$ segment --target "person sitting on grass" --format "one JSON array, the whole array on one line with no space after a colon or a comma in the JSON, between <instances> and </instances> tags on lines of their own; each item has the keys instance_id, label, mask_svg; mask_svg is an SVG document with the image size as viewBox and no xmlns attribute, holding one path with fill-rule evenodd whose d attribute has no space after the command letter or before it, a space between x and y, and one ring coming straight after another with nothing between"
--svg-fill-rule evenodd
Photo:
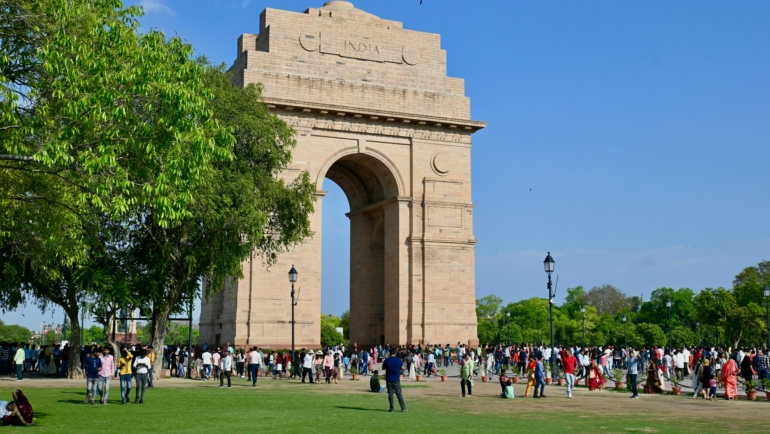
<instances>
[{"instance_id":1,"label":"person sitting on grass","mask_svg":"<svg viewBox=\"0 0 770 434\"><path fill-rule=\"evenodd\" d=\"M380 378L377 370L375 370L372 377L370 381L370 390L375 393L381 393L385 391L386 387L387 386L382 386L380 382Z\"/></svg>"},{"instance_id":2,"label":"person sitting on grass","mask_svg":"<svg viewBox=\"0 0 770 434\"><path fill-rule=\"evenodd\" d=\"M512 389L513 379L506 376L506 370L502 369L499 376L499 381L502 389L501 398L513 398L513 387ZM510 389L507 388L510 387Z\"/></svg>"},{"instance_id":3,"label":"person sitting on grass","mask_svg":"<svg viewBox=\"0 0 770 434\"><path fill-rule=\"evenodd\" d=\"M21 390L15 390L12 395L15 400L8 404L7 401L0 401L3 405L0 409L2 413L2 422L7 425L25 426L34 425L35 421L33 417L34 413L31 405Z\"/></svg>"}]
</instances>

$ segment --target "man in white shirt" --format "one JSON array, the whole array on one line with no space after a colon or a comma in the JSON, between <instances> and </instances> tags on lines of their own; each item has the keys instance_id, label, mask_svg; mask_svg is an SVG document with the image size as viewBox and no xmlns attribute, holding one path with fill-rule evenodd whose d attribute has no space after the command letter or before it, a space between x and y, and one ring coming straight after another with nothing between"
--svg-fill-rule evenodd
<instances>
[{"instance_id":1,"label":"man in white shirt","mask_svg":"<svg viewBox=\"0 0 770 434\"><path fill-rule=\"evenodd\" d=\"M211 353L206 349L202 354L201 358L203 367L204 374L204 378L206 381L210 380L210 377L212 365L212 357Z\"/></svg>"},{"instance_id":2,"label":"man in white shirt","mask_svg":"<svg viewBox=\"0 0 770 434\"><path fill-rule=\"evenodd\" d=\"M257 383L258 374L259 368L263 361L262 356L260 351L257 351L255 346L249 353L248 358L248 362L251 376L253 384L253 387L256 387Z\"/></svg>"},{"instance_id":3,"label":"man in white shirt","mask_svg":"<svg viewBox=\"0 0 770 434\"><path fill-rule=\"evenodd\" d=\"M676 367L676 375L681 382L684 378L684 374L685 360L683 353L677 351L674 356L675 363Z\"/></svg>"},{"instance_id":4,"label":"man in white shirt","mask_svg":"<svg viewBox=\"0 0 770 434\"><path fill-rule=\"evenodd\" d=\"M233 363L232 354L229 350L223 358L222 357L221 364L220 384L219 388L224 388L224 379L226 376L228 385L227 388L231 388L231 379Z\"/></svg>"},{"instance_id":5,"label":"man in white shirt","mask_svg":"<svg viewBox=\"0 0 770 434\"><path fill-rule=\"evenodd\" d=\"M590 364L590 358L587 352L588 351L583 350L581 354L582 357L580 361L581 361L581 365L582 371L581 373L583 378L588 378L588 372Z\"/></svg>"},{"instance_id":6,"label":"man in white shirt","mask_svg":"<svg viewBox=\"0 0 770 434\"><path fill-rule=\"evenodd\" d=\"M691 355L691 354L687 347L685 347L682 352L684 360L685 368L685 376L689 375L689 366Z\"/></svg>"},{"instance_id":7,"label":"man in white shirt","mask_svg":"<svg viewBox=\"0 0 770 434\"><path fill-rule=\"evenodd\" d=\"M426 377L430 377L431 374L435 365L435 358L434 353L430 352L427 357L427 361L425 369L426 373Z\"/></svg>"},{"instance_id":8,"label":"man in white shirt","mask_svg":"<svg viewBox=\"0 0 770 434\"><path fill-rule=\"evenodd\" d=\"M212 363L214 371L214 378L218 378L220 374L220 362L221 356L218 350L212 354Z\"/></svg>"},{"instance_id":9,"label":"man in white shirt","mask_svg":"<svg viewBox=\"0 0 770 434\"><path fill-rule=\"evenodd\" d=\"M314 357L312 351L308 351L305 355L303 359L303 364L302 383L305 383L305 378L309 373L310 384L313 384L313 373L312 369L313 367Z\"/></svg>"}]
</instances>

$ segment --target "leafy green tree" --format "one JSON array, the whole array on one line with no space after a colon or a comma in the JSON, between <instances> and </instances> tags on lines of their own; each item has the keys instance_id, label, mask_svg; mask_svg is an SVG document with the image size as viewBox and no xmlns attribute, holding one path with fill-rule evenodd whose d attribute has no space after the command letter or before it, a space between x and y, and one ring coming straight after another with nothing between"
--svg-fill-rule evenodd
<instances>
[{"instance_id":1,"label":"leafy green tree","mask_svg":"<svg viewBox=\"0 0 770 434\"><path fill-rule=\"evenodd\" d=\"M667 336L659 326L655 324L642 323L636 325L636 333L643 345L648 347L655 346L662 346L667 345Z\"/></svg>"},{"instance_id":2,"label":"leafy green tree","mask_svg":"<svg viewBox=\"0 0 770 434\"><path fill-rule=\"evenodd\" d=\"M676 290L669 288L660 288L653 291L649 301L643 304L639 312L638 321L655 324L665 330L668 330L668 310L665 303L670 300L672 302L671 313L671 319L672 327L679 325L694 328L696 321L696 310L694 302L695 293L689 288L683 288Z\"/></svg>"},{"instance_id":3,"label":"leafy green tree","mask_svg":"<svg viewBox=\"0 0 770 434\"><path fill-rule=\"evenodd\" d=\"M637 296L632 296L627 298L627 303L629 307L629 311L631 312L638 313L640 310L643 303L641 297Z\"/></svg>"},{"instance_id":4,"label":"leafy green tree","mask_svg":"<svg viewBox=\"0 0 770 434\"><path fill-rule=\"evenodd\" d=\"M499 296L493 295L488 295L476 300L476 312L477 318L493 319L499 312L503 301Z\"/></svg>"},{"instance_id":5,"label":"leafy green tree","mask_svg":"<svg viewBox=\"0 0 770 434\"><path fill-rule=\"evenodd\" d=\"M43 312L52 305L61 306L70 319L71 340L79 343L81 331L80 314L81 310L87 303L87 295L77 283L77 266L68 264L64 258L54 261L48 266L57 272L52 274L38 272L26 256L16 254L14 244L6 239L0 242L0 300L4 309L13 309L21 303L33 303ZM80 367L79 351L71 351L69 361L75 363L70 370L70 378L80 378L82 374Z\"/></svg>"},{"instance_id":6,"label":"leafy green tree","mask_svg":"<svg viewBox=\"0 0 770 434\"><path fill-rule=\"evenodd\" d=\"M567 288L567 295L565 298L565 302L562 307L567 310L571 312L580 312L581 307L585 306L588 302L587 294L582 285L572 288Z\"/></svg>"},{"instance_id":7,"label":"leafy green tree","mask_svg":"<svg viewBox=\"0 0 770 434\"><path fill-rule=\"evenodd\" d=\"M96 325L92 325L90 328L83 330L84 336L83 341L86 346L93 344L91 343L102 344L105 340L105 332L102 326Z\"/></svg>"},{"instance_id":8,"label":"leafy green tree","mask_svg":"<svg viewBox=\"0 0 770 434\"><path fill-rule=\"evenodd\" d=\"M688 327L682 326L678 326L672 330L672 336L673 346L677 348L688 347L698 345L700 341L697 335L693 330Z\"/></svg>"},{"instance_id":9,"label":"leafy green tree","mask_svg":"<svg viewBox=\"0 0 770 434\"><path fill-rule=\"evenodd\" d=\"M755 266L747 267L735 276L733 283L733 291L736 301L739 306L745 306L752 302L762 307L765 303L763 290L766 285L770 286L770 261L761 261Z\"/></svg>"},{"instance_id":10,"label":"leafy green tree","mask_svg":"<svg viewBox=\"0 0 770 434\"><path fill-rule=\"evenodd\" d=\"M496 321L491 320L487 318L478 318L477 333L480 345L492 344L496 344L500 342L500 330L498 326Z\"/></svg>"},{"instance_id":11,"label":"leafy green tree","mask_svg":"<svg viewBox=\"0 0 770 434\"><path fill-rule=\"evenodd\" d=\"M343 327L343 337L347 342L350 338L350 314L349 310L345 310L340 317L340 321L338 327Z\"/></svg>"},{"instance_id":12,"label":"leafy green tree","mask_svg":"<svg viewBox=\"0 0 770 434\"><path fill-rule=\"evenodd\" d=\"M321 315L321 346L333 346L342 344L346 342L344 336L335 329L340 326L341 318L330 315Z\"/></svg>"},{"instance_id":13,"label":"leafy green tree","mask_svg":"<svg viewBox=\"0 0 770 434\"><path fill-rule=\"evenodd\" d=\"M152 328L149 322L144 322L142 323L137 323L136 329L137 335L137 340L141 343L146 343L150 342L151 338Z\"/></svg>"},{"instance_id":14,"label":"leafy green tree","mask_svg":"<svg viewBox=\"0 0 770 434\"><path fill-rule=\"evenodd\" d=\"M208 67L205 82L213 95L208 106L217 122L230 130L236 143L232 149L234 158L216 161L210 169L201 173L205 181L194 193L195 202L187 207L191 217L186 217L173 227L165 227L157 209L146 207L140 209L131 225L137 225L144 230L132 230L133 254L148 283L142 299L136 301L152 308L152 344L156 352L156 371L160 371L160 353L165 340L166 324L171 313L183 306L194 295L206 297L219 290L225 290L225 282L242 277L241 262L253 255L259 255L268 266L274 263L280 253L292 248L310 235L309 215L313 210L316 188L305 171L288 183L282 174L291 160L291 150L295 145L294 130L272 113L261 100L261 88L251 85L245 88L234 87L223 68Z\"/></svg>"},{"instance_id":15,"label":"leafy green tree","mask_svg":"<svg viewBox=\"0 0 770 434\"><path fill-rule=\"evenodd\" d=\"M4 324L0 320L0 342L16 343L21 342L29 342L32 336L32 331L25 327L18 325L13 324L9 325Z\"/></svg>"},{"instance_id":16,"label":"leafy green tree","mask_svg":"<svg viewBox=\"0 0 770 434\"><path fill-rule=\"evenodd\" d=\"M137 7L124 8L120 0L73 1L69 0L0 0L0 28L3 32L0 47L0 239L9 238L16 247L15 254L25 256L36 273L56 273L62 268L53 261L67 266L87 260L90 251L80 220L95 212L118 218L134 215L137 207L154 209L154 223L165 228L192 214L188 206L194 202L194 192L206 179L204 175L214 160L232 158L232 135L212 117L208 102L211 96L204 79L206 67L192 60L193 49L177 37L167 40L164 34L153 29L140 35L137 17L143 15Z\"/></svg>"},{"instance_id":17,"label":"leafy green tree","mask_svg":"<svg viewBox=\"0 0 770 434\"><path fill-rule=\"evenodd\" d=\"M189 341L189 325L182 325L176 322L170 322L168 326L165 342L168 345L176 345L187 346ZM199 336L199 330L197 326L193 324L192 343L193 345L197 345Z\"/></svg>"}]
</instances>

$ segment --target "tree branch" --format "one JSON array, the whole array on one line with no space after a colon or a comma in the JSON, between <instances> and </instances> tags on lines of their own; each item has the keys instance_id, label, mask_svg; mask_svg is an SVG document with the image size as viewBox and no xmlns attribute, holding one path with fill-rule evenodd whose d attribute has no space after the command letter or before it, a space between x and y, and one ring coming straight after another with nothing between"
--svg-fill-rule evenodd
<instances>
[{"instance_id":1,"label":"tree branch","mask_svg":"<svg viewBox=\"0 0 770 434\"><path fill-rule=\"evenodd\" d=\"M33 157L17 155L9 154L0 154L0 160L13 161L17 161L34 162L35 160Z\"/></svg>"}]
</instances>

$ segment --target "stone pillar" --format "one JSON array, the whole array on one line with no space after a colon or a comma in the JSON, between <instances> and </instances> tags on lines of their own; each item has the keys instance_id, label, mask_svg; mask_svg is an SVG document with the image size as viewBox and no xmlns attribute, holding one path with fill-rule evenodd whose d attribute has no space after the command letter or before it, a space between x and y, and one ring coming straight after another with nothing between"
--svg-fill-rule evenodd
<instances>
[{"instance_id":1,"label":"stone pillar","mask_svg":"<svg viewBox=\"0 0 770 434\"><path fill-rule=\"evenodd\" d=\"M415 343L408 341L407 333L409 321L409 267L407 241L409 230L409 202L397 199L384 205L385 241L384 245L385 261L385 340L392 343Z\"/></svg>"}]
</instances>

